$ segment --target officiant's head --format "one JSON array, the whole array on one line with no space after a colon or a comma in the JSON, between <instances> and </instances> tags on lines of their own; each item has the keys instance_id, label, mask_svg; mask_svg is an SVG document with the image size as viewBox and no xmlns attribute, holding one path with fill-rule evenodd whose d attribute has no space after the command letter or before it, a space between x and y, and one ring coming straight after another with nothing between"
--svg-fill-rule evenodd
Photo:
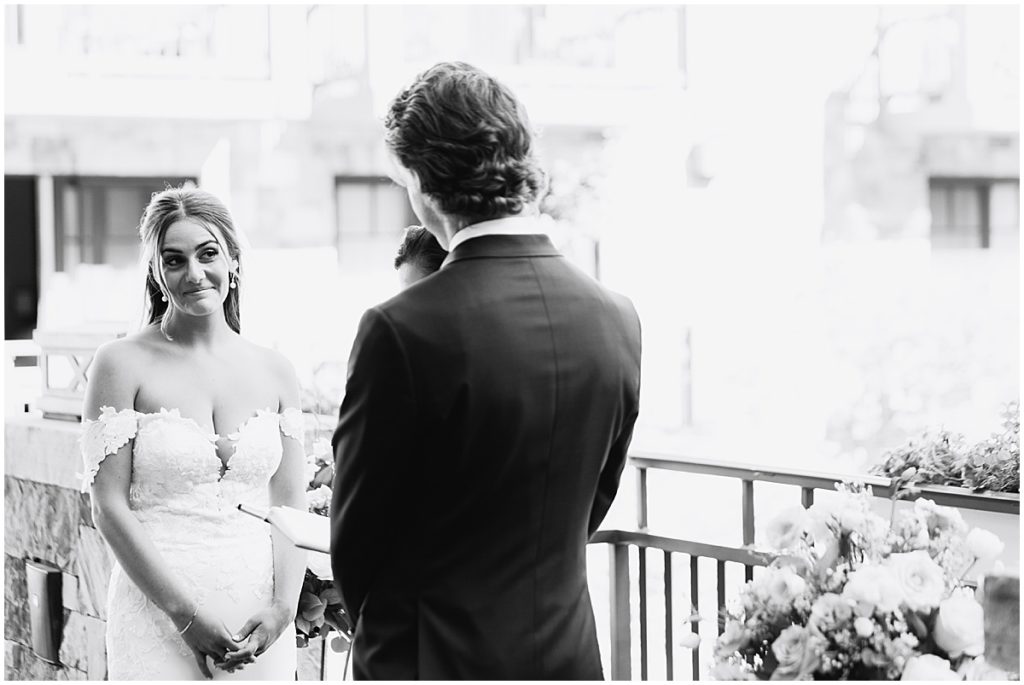
<instances>
[{"instance_id":1,"label":"officiant's head","mask_svg":"<svg viewBox=\"0 0 1024 685\"><path fill-rule=\"evenodd\" d=\"M406 187L413 207L420 220L446 249L450 235L466 226L483 221L532 212L544 187L545 177L535 156L533 135L524 106L506 86L482 70L462 62L445 62L436 65L421 74L391 102L385 121L385 141L395 167L395 180Z\"/></svg>"},{"instance_id":2,"label":"officiant's head","mask_svg":"<svg viewBox=\"0 0 1024 685\"><path fill-rule=\"evenodd\" d=\"M404 289L437 271L448 254L425 227L413 225L406 228L394 262L402 289Z\"/></svg>"}]
</instances>

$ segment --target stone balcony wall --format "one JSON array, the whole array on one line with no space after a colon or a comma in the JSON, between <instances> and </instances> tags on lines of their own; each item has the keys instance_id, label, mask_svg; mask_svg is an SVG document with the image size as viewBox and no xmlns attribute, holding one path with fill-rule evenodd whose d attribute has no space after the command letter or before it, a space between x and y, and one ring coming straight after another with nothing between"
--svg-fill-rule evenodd
<instances>
[{"instance_id":1,"label":"stone balcony wall","mask_svg":"<svg viewBox=\"0 0 1024 685\"><path fill-rule=\"evenodd\" d=\"M77 423L43 419L30 413L5 419L5 536L4 540L5 602L4 638L5 680L103 680L106 676L105 640L106 590L113 559L92 520L89 495L80 493L78 475L82 470L77 444L80 427ZM50 664L33 653L25 571L26 559L44 562L62 570L63 636L59 647L59 665Z\"/></svg>"}]
</instances>

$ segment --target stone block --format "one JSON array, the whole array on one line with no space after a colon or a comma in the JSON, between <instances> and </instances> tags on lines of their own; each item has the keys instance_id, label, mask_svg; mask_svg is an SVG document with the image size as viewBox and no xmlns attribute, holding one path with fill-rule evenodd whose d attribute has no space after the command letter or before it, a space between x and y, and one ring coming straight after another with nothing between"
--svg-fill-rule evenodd
<instances>
[{"instance_id":1,"label":"stone block","mask_svg":"<svg viewBox=\"0 0 1024 685\"><path fill-rule=\"evenodd\" d=\"M4 469L5 475L44 484L49 484L76 491L80 489L83 466L77 441L81 433L80 423L45 419L33 414L23 416L7 417L5 421L4 448Z\"/></svg>"},{"instance_id":2,"label":"stone block","mask_svg":"<svg viewBox=\"0 0 1024 685\"><path fill-rule=\"evenodd\" d=\"M98 656L95 653L97 644L99 644L101 653L98 658L102 662L100 670L105 671L105 655L103 651L103 643L106 624L101 620L76 612L69 612L64 628L63 635L59 656L61 664L84 673L93 670L91 661Z\"/></svg>"},{"instance_id":3,"label":"stone block","mask_svg":"<svg viewBox=\"0 0 1024 685\"><path fill-rule=\"evenodd\" d=\"M4 611L5 615L4 630L5 640L25 645L31 644L30 619L27 607L27 590L24 560L5 554L4 573L5 584L4 591Z\"/></svg>"},{"instance_id":4,"label":"stone block","mask_svg":"<svg viewBox=\"0 0 1024 685\"><path fill-rule=\"evenodd\" d=\"M101 627L92 629L88 634L87 655L87 672L88 680L95 681L107 680L107 660L105 638L105 633L106 625L104 622Z\"/></svg>"},{"instance_id":5,"label":"stone block","mask_svg":"<svg viewBox=\"0 0 1024 685\"><path fill-rule=\"evenodd\" d=\"M60 680L67 680L69 676L64 673L65 669L59 665L51 664L39 658L32 652L31 648L7 641L5 641L5 679L10 680L45 680L49 681Z\"/></svg>"},{"instance_id":6,"label":"stone block","mask_svg":"<svg viewBox=\"0 0 1024 685\"><path fill-rule=\"evenodd\" d=\"M100 533L96 529L85 526L79 526L77 544L74 551L75 571L78 578L78 589L79 609L82 613L102 619L106 619L106 603L108 584L112 568L113 560L108 548Z\"/></svg>"},{"instance_id":7,"label":"stone block","mask_svg":"<svg viewBox=\"0 0 1024 685\"><path fill-rule=\"evenodd\" d=\"M80 681L91 680L86 672L71 668L64 667L61 671L59 680Z\"/></svg>"},{"instance_id":8,"label":"stone block","mask_svg":"<svg viewBox=\"0 0 1024 685\"><path fill-rule=\"evenodd\" d=\"M80 503L79 511L80 517L80 524L95 528L95 524L92 516L91 503L91 495L88 493L79 493Z\"/></svg>"},{"instance_id":9,"label":"stone block","mask_svg":"<svg viewBox=\"0 0 1024 685\"><path fill-rule=\"evenodd\" d=\"M79 586L77 577L68 573L62 573L62 603L65 608L74 611L80 611Z\"/></svg>"},{"instance_id":10,"label":"stone block","mask_svg":"<svg viewBox=\"0 0 1024 685\"><path fill-rule=\"evenodd\" d=\"M80 516L78 493L69 489L5 476L5 552L9 555L20 558L31 558L53 564L62 570L70 569L72 550L78 534Z\"/></svg>"},{"instance_id":11,"label":"stone block","mask_svg":"<svg viewBox=\"0 0 1024 685\"><path fill-rule=\"evenodd\" d=\"M9 640L5 640L4 649L4 679L7 681L22 680L21 670L22 666L21 664L24 647Z\"/></svg>"}]
</instances>

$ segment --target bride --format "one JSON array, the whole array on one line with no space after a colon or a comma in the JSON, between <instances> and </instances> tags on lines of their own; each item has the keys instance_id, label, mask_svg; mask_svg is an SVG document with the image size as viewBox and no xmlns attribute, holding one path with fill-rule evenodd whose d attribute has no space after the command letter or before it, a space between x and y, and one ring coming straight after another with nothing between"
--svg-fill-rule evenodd
<instances>
[{"instance_id":1,"label":"bride","mask_svg":"<svg viewBox=\"0 0 1024 685\"><path fill-rule=\"evenodd\" d=\"M214 196L195 188L172 188L154 195L139 225L147 274L147 323L140 332L100 347L90 370L81 447L85 465L84 491L91 489L94 520L116 558L108 592L107 655L110 680L171 679L294 679L297 647L289 634L306 565L303 554L263 522L235 510L238 502L305 508L298 384L292 366L279 354L246 341L239 335L240 245L228 211Z\"/></svg>"}]
</instances>

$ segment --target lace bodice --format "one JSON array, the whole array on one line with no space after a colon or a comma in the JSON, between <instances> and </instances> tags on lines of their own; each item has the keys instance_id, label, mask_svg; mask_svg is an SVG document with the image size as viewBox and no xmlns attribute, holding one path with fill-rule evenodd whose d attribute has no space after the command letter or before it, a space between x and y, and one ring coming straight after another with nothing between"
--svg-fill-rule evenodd
<instances>
[{"instance_id":1,"label":"lace bodice","mask_svg":"<svg viewBox=\"0 0 1024 685\"><path fill-rule=\"evenodd\" d=\"M148 413L103 407L97 421L86 421L80 443L85 468L82 490L87 491L93 482L103 460L131 440L135 439L130 492L130 506L143 521L150 514L188 515L221 512L241 501L264 505L267 499L267 485L279 465L283 450L281 436L302 441L302 418L298 409L290 408L281 413L261 409L233 433L224 436L233 443L232 453L225 467L217 453L218 435L204 430L195 420L182 416L177 409Z\"/></svg>"}]
</instances>

